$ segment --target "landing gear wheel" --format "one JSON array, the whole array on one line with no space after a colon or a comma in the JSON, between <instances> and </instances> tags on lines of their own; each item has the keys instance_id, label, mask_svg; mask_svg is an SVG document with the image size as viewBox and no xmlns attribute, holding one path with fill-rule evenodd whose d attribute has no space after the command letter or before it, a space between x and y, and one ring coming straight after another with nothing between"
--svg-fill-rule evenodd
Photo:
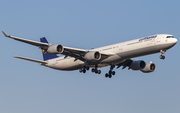
<instances>
[{"instance_id":1,"label":"landing gear wheel","mask_svg":"<svg viewBox=\"0 0 180 113\"><path fill-rule=\"evenodd\" d=\"M79 71L81 74L83 70L81 69L79 69Z\"/></svg>"},{"instance_id":2,"label":"landing gear wheel","mask_svg":"<svg viewBox=\"0 0 180 113\"><path fill-rule=\"evenodd\" d=\"M101 70L98 70L98 74L101 74Z\"/></svg>"},{"instance_id":3,"label":"landing gear wheel","mask_svg":"<svg viewBox=\"0 0 180 113\"><path fill-rule=\"evenodd\" d=\"M166 56L162 55L161 54L160 59L164 59L163 60L166 58L164 57Z\"/></svg>"},{"instance_id":4,"label":"landing gear wheel","mask_svg":"<svg viewBox=\"0 0 180 113\"><path fill-rule=\"evenodd\" d=\"M112 71L112 75L115 75L115 71Z\"/></svg>"},{"instance_id":5,"label":"landing gear wheel","mask_svg":"<svg viewBox=\"0 0 180 113\"><path fill-rule=\"evenodd\" d=\"M95 69L93 67L92 72L95 72Z\"/></svg>"},{"instance_id":6,"label":"landing gear wheel","mask_svg":"<svg viewBox=\"0 0 180 113\"><path fill-rule=\"evenodd\" d=\"M83 69L83 73L86 73L86 71L87 70Z\"/></svg>"},{"instance_id":7,"label":"landing gear wheel","mask_svg":"<svg viewBox=\"0 0 180 113\"><path fill-rule=\"evenodd\" d=\"M86 67L86 70L89 70L89 67Z\"/></svg>"},{"instance_id":8,"label":"landing gear wheel","mask_svg":"<svg viewBox=\"0 0 180 113\"><path fill-rule=\"evenodd\" d=\"M113 76L110 74L109 77L110 78Z\"/></svg>"},{"instance_id":9,"label":"landing gear wheel","mask_svg":"<svg viewBox=\"0 0 180 113\"><path fill-rule=\"evenodd\" d=\"M163 59L165 59L165 56L163 56Z\"/></svg>"},{"instance_id":10,"label":"landing gear wheel","mask_svg":"<svg viewBox=\"0 0 180 113\"><path fill-rule=\"evenodd\" d=\"M112 71L110 69L109 74L110 76L112 72Z\"/></svg>"},{"instance_id":11,"label":"landing gear wheel","mask_svg":"<svg viewBox=\"0 0 180 113\"><path fill-rule=\"evenodd\" d=\"M105 75L106 78L109 76L107 72Z\"/></svg>"}]
</instances>

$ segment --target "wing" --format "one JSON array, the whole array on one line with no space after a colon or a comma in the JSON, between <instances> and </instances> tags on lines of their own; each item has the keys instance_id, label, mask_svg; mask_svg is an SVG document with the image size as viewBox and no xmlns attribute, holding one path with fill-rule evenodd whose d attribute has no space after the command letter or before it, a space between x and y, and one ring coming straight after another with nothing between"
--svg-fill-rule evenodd
<instances>
[{"instance_id":1,"label":"wing","mask_svg":"<svg viewBox=\"0 0 180 113\"><path fill-rule=\"evenodd\" d=\"M38 63L45 64L47 64L47 61L42 61L33 59L22 57L14 56L14 58L22 59L25 60Z\"/></svg>"},{"instance_id":2,"label":"wing","mask_svg":"<svg viewBox=\"0 0 180 113\"><path fill-rule=\"evenodd\" d=\"M26 43L36 46L40 46L38 47L43 46L49 46L49 44L35 41L25 39L12 36L8 35L4 32L2 30L2 32L5 36L13 39L16 40Z\"/></svg>"},{"instance_id":3,"label":"wing","mask_svg":"<svg viewBox=\"0 0 180 113\"><path fill-rule=\"evenodd\" d=\"M64 47L64 49L63 53L60 53L66 56L64 57L69 56L70 56L80 60L82 61L86 60L82 57L88 52L88 50L82 49L73 48L69 47Z\"/></svg>"},{"instance_id":4,"label":"wing","mask_svg":"<svg viewBox=\"0 0 180 113\"><path fill-rule=\"evenodd\" d=\"M128 59L126 60L125 61L118 64L117 65L117 69L121 67L122 66L124 67L121 69L125 69L127 66L129 70L130 68L130 66L133 61L132 59Z\"/></svg>"},{"instance_id":5,"label":"wing","mask_svg":"<svg viewBox=\"0 0 180 113\"><path fill-rule=\"evenodd\" d=\"M65 57L69 56L71 57L75 57L73 58L78 59L82 61L86 61L85 60L83 57L85 54L89 52L88 50L75 48L68 47L64 47L63 45L64 50L61 54L65 55ZM45 43L41 42L34 41L21 38L13 36L11 36L2 31L2 32L5 36L13 39L16 40L29 44L39 47L43 50L48 50L46 49L52 45L52 44ZM102 54L102 56L108 57L108 55Z\"/></svg>"}]
</instances>

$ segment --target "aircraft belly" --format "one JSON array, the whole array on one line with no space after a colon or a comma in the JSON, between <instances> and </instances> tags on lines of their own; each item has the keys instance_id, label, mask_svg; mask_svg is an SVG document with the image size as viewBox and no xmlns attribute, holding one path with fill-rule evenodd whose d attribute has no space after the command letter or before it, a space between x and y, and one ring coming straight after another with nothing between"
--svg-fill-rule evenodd
<instances>
[{"instance_id":1,"label":"aircraft belly","mask_svg":"<svg viewBox=\"0 0 180 113\"><path fill-rule=\"evenodd\" d=\"M81 68L81 65L80 65L82 61L78 60L76 60L73 58L67 58L69 59L64 59L57 61L56 61L48 66L54 69L62 70L67 71L76 70Z\"/></svg>"},{"instance_id":2,"label":"aircraft belly","mask_svg":"<svg viewBox=\"0 0 180 113\"><path fill-rule=\"evenodd\" d=\"M119 55L115 54L111 56L106 59L102 60L101 63L104 64L116 64L123 61L123 60Z\"/></svg>"},{"instance_id":3,"label":"aircraft belly","mask_svg":"<svg viewBox=\"0 0 180 113\"><path fill-rule=\"evenodd\" d=\"M166 49L167 50L171 48L176 44L173 43L168 43L164 44L160 44L155 46L155 47L157 50Z\"/></svg>"}]
</instances>

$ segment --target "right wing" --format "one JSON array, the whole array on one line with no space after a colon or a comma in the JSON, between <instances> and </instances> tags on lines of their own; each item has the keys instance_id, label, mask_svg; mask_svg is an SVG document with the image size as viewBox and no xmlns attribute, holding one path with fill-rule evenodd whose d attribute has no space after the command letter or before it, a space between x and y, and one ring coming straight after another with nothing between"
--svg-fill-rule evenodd
<instances>
[{"instance_id":1,"label":"right wing","mask_svg":"<svg viewBox=\"0 0 180 113\"><path fill-rule=\"evenodd\" d=\"M121 69L125 69L127 66L129 70L130 68L131 63L135 60L130 59L126 59L125 61L118 64L116 65L118 66L117 69L121 67L122 66L124 67Z\"/></svg>"}]
</instances>

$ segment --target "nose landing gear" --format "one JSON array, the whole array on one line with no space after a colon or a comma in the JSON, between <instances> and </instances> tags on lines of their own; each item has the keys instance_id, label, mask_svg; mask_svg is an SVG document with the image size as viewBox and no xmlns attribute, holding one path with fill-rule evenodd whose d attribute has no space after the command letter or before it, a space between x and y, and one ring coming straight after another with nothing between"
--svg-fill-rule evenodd
<instances>
[{"instance_id":1,"label":"nose landing gear","mask_svg":"<svg viewBox=\"0 0 180 113\"><path fill-rule=\"evenodd\" d=\"M163 60L166 58L164 57L166 56L162 55L166 53L166 50L160 50L161 56L160 54L160 59L164 59Z\"/></svg>"},{"instance_id":2,"label":"nose landing gear","mask_svg":"<svg viewBox=\"0 0 180 113\"><path fill-rule=\"evenodd\" d=\"M165 57L164 55L160 55L160 59L163 59L164 61Z\"/></svg>"}]
</instances>

